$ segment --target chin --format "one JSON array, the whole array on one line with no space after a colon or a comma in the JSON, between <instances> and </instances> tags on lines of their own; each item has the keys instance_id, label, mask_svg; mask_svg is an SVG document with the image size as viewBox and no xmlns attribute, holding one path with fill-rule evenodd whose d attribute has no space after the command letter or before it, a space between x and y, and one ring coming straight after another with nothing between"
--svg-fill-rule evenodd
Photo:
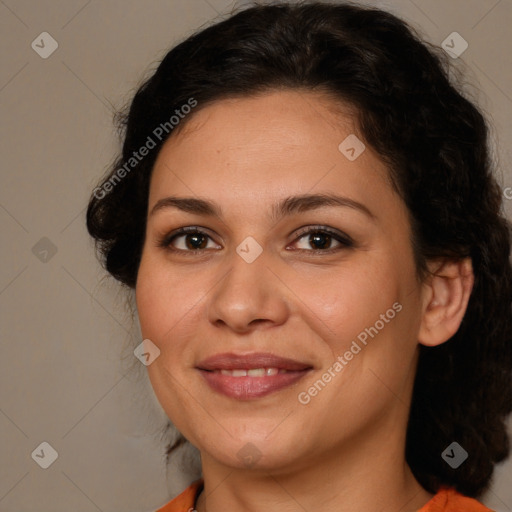
<instances>
[{"instance_id":1,"label":"chin","mask_svg":"<svg viewBox=\"0 0 512 512\"><path fill-rule=\"evenodd\" d=\"M201 452L205 451L213 458L222 464L232 468L243 469L272 471L283 469L294 464L298 455L297 448L304 441L299 437L296 441L261 433L271 432L272 428L266 426L257 432L246 432L242 434L236 434L232 437L225 433L222 439L210 444L203 441L198 448Z\"/></svg>"}]
</instances>

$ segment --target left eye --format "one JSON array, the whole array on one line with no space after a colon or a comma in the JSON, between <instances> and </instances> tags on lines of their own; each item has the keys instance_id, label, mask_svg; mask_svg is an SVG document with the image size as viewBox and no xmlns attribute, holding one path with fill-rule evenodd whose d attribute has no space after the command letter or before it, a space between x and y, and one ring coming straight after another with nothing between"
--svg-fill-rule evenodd
<instances>
[{"instance_id":1,"label":"left eye","mask_svg":"<svg viewBox=\"0 0 512 512\"><path fill-rule=\"evenodd\" d=\"M317 229L311 229L300 235L297 239L296 245L298 245L298 249L303 250L326 251L339 249L340 247L353 245L350 239L339 234L327 230ZM337 244L334 248L332 244Z\"/></svg>"}]
</instances>

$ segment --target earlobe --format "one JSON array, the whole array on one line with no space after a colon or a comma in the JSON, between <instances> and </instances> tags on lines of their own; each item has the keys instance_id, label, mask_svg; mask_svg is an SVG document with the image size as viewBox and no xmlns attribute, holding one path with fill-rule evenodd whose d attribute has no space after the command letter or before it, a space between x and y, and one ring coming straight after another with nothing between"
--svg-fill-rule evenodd
<instances>
[{"instance_id":1,"label":"earlobe","mask_svg":"<svg viewBox=\"0 0 512 512\"><path fill-rule=\"evenodd\" d=\"M462 260L438 262L431 270L431 275L425 283L423 292L424 306L420 328L418 335L418 341L422 344L428 346L435 346L445 342L457 332L466 311L474 282L474 277L471 259L466 258Z\"/></svg>"}]
</instances>

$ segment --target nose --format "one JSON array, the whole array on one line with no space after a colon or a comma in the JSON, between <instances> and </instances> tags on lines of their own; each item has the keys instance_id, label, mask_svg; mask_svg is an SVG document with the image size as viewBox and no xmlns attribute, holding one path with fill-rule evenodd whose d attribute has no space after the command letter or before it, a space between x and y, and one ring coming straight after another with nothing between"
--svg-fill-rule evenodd
<instances>
[{"instance_id":1,"label":"nose","mask_svg":"<svg viewBox=\"0 0 512 512\"><path fill-rule=\"evenodd\" d=\"M264 251L256 260L251 263L246 262L235 251L230 260L230 268L212 292L208 306L208 320L217 327L228 329L239 334L250 332L255 329L268 328L283 324L289 315L289 306L283 284L269 268L269 263Z\"/></svg>"}]
</instances>

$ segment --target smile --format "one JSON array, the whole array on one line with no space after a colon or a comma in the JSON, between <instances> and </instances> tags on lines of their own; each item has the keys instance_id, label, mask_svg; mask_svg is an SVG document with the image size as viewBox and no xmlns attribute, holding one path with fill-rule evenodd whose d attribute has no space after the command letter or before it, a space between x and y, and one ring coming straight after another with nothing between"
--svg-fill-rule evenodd
<instances>
[{"instance_id":1,"label":"smile","mask_svg":"<svg viewBox=\"0 0 512 512\"><path fill-rule=\"evenodd\" d=\"M245 354L221 353L210 357L199 363L196 367L210 388L217 393L239 400L248 400L260 398L288 387L300 380L312 369L311 365L303 362L269 353L255 353Z\"/></svg>"}]
</instances>

